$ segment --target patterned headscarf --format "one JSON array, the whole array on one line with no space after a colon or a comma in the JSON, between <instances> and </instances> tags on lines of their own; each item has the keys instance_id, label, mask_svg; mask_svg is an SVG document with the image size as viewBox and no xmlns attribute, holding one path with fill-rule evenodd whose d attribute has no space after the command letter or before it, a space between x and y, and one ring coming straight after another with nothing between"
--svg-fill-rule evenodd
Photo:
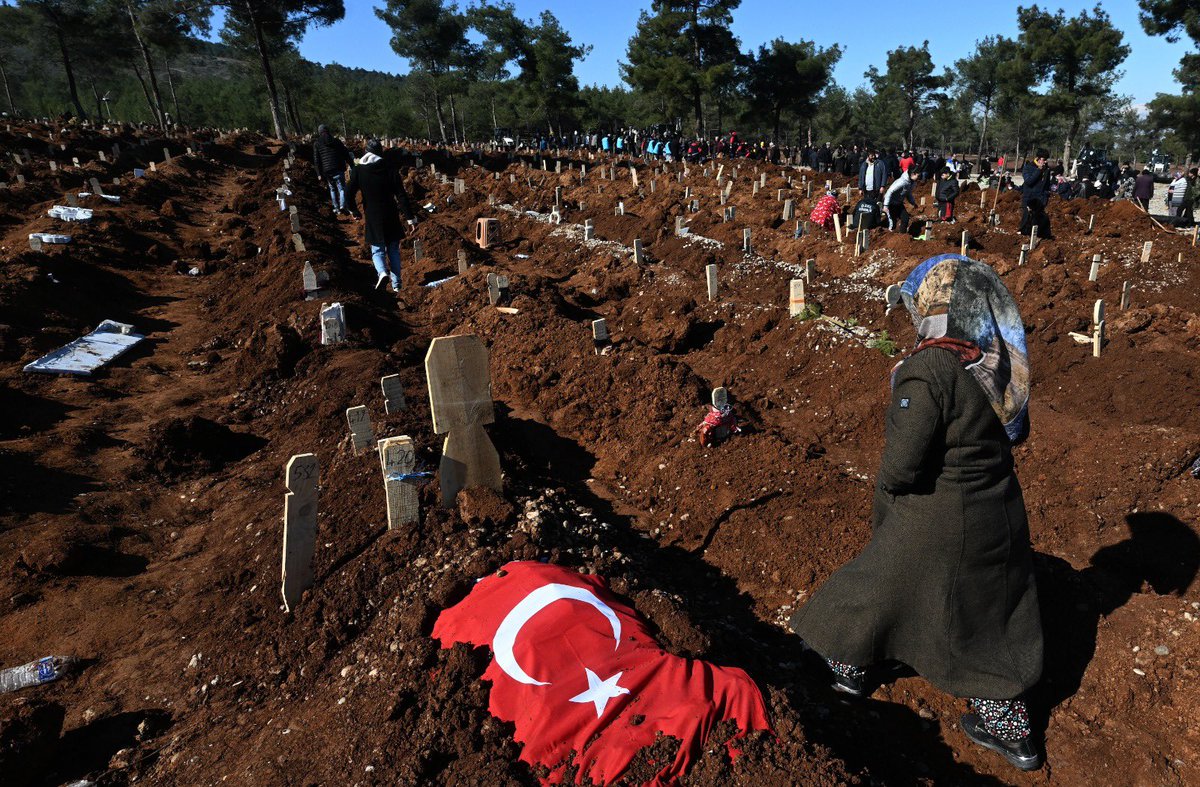
<instances>
[{"instance_id":1,"label":"patterned headscarf","mask_svg":"<svg viewBox=\"0 0 1200 787\"><path fill-rule=\"evenodd\" d=\"M945 254L930 258L919 265L901 286L902 299L913 320L918 336L917 352L927 347L938 346L955 352L965 368L979 383L1004 427L1011 443L1015 445L1025 440L1029 433L1028 408L1031 380L1023 322L1014 299L993 269L985 264L957 254Z\"/></svg>"}]
</instances>

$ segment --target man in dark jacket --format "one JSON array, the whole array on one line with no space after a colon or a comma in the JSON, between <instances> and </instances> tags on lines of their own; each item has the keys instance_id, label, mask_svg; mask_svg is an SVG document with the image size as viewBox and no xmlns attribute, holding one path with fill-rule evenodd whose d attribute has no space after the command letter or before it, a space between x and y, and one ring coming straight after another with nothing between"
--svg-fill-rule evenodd
<instances>
[{"instance_id":1,"label":"man in dark jacket","mask_svg":"<svg viewBox=\"0 0 1200 787\"><path fill-rule=\"evenodd\" d=\"M347 190L349 209L357 218L356 197L361 190L365 225L365 240L370 247L373 261L378 277L376 284L377 289L390 278L392 290L397 292L401 285L400 275L401 269L399 247L406 228L399 218L402 211L409 227L415 226L415 218L398 172L382 159L383 148L378 139L372 139L367 144L365 154L352 169Z\"/></svg>"},{"instance_id":2,"label":"man in dark jacket","mask_svg":"<svg viewBox=\"0 0 1200 787\"><path fill-rule=\"evenodd\" d=\"M1033 162L1026 161L1022 169L1023 183L1021 187L1022 193L1022 218L1019 232L1029 234L1035 224L1038 228L1040 238L1051 238L1050 220L1045 208L1051 182L1048 165L1048 152L1039 149Z\"/></svg>"},{"instance_id":3,"label":"man in dark jacket","mask_svg":"<svg viewBox=\"0 0 1200 787\"><path fill-rule=\"evenodd\" d=\"M353 164L353 159L345 145L330 133L325 125L321 124L318 128L313 150L314 167L317 171L319 180L328 184L333 210L339 215L345 212L345 186L344 173L346 168Z\"/></svg>"},{"instance_id":4,"label":"man in dark jacket","mask_svg":"<svg viewBox=\"0 0 1200 787\"><path fill-rule=\"evenodd\" d=\"M1135 202L1145 210L1149 211L1151 201L1153 197L1155 184L1154 178L1149 169L1143 169L1141 173L1135 178L1135 183L1133 195Z\"/></svg>"},{"instance_id":5,"label":"man in dark jacket","mask_svg":"<svg viewBox=\"0 0 1200 787\"><path fill-rule=\"evenodd\" d=\"M875 203L879 202L887 185L888 174L887 167L880 159L877 151L873 150L867 154L859 169L858 186L862 192L864 200Z\"/></svg>"}]
</instances>

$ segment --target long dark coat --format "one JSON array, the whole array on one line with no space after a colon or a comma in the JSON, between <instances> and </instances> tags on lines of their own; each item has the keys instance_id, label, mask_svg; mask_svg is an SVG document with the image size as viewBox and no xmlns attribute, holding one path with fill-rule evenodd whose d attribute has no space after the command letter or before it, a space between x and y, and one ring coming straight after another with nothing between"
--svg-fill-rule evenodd
<instances>
[{"instance_id":1,"label":"long dark coat","mask_svg":"<svg viewBox=\"0 0 1200 787\"><path fill-rule=\"evenodd\" d=\"M913 355L897 371L886 427L886 442L874 499L872 540L860 555L834 573L792 620L792 629L822 656L862 667L891 659L908 665L939 688L957 696L996 699L1015 698L1038 681L1042 668L1042 635L1024 504L1005 431L978 382L963 368L955 354L933 346Z\"/></svg>"},{"instance_id":2,"label":"long dark coat","mask_svg":"<svg viewBox=\"0 0 1200 787\"><path fill-rule=\"evenodd\" d=\"M401 220L400 212L408 219L412 218L412 209L397 170L381 158L367 164L358 163L353 167L347 186L346 200L349 206L354 206L357 194L361 191L363 210L365 217L365 241L374 246L384 246L389 242L402 240L405 234L404 224Z\"/></svg>"}]
</instances>

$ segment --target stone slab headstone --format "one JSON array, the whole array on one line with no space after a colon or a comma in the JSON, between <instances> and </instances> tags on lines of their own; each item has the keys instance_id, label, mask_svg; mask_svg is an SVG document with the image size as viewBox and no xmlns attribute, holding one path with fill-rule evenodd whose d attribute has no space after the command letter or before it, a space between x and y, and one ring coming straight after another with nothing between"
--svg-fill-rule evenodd
<instances>
[{"instance_id":1,"label":"stone slab headstone","mask_svg":"<svg viewBox=\"0 0 1200 787\"><path fill-rule=\"evenodd\" d=\"M459 276L467 273L469 266L465 250L459 249L457 252L457 265Z\"/></svg>"},{"instance_id":2,"label":"stone slab headstone","mask_svg":"<svg viewBox=\"0 0 1200 787\"><path fill-rule=\"evenodd\" d=\"M643 245L641 239L635 239L633 245L633 260L636 265L642 265L644 262L644 258Z\"/></svg>"},{"instance_id":3,"label":"stone slab headstone","mask_svg":"<svg viewBox=\"0 0 1200 787\"><path fill-rule=\"evenodd\" d=\"M297 231L292 234L292 240L295 251L302 253L306 251L306 247L301 236Z\"/></svg>"},{"instance_id":4,"label":"stone slab headstone","mask_svg":"<svg viewBox=\"0 0 1200 787\"><path fill-rule=\"evenodd\" d=\"M1122 287L1122 291L1120 303L1120 307L1124 310L1130 307L1132 287L1130 281L1124 281Z\"/></svg>"},{"instance_id":5,"label":"stone slab headstone","mask_svg":"<svg viewBox=\"0 0 1200 787\"><path fill-rule=\"evenodd\" d=\"M507 276L490 272L487 277L487 286L488 290L489 304L493 306L497 306L502 305L508 301L508 294L509 282Z\"/></svg>"},{"instance_id":6,"label":"stone slab headstone","mask_svg":"<svg viewBox=\"0 0 1200 787\"><path fill-rule=\"evenodd\" d=\"M314 552L317 517L319 469L318 458L312 453L291 456L285 470L285 480L288 491L285 498L282 562L282 593L285 610L290 611L296 608L304 591L313 585L312 557Z\"/></svg>"},{"instance_id":7,"label":"stone slab headstone","mask_svg":"<svg viewBox=\"0 0 1200 787\"><path fill-rule=\"evenodd\" d=\"M485 486L499 492L503 489L498 453L482 426L494 422L494 404L491 391L488 350L474 334L434 338L425 359L434 432L446 436L439 470L443 507L451 507L461 489L471 486Z\"/></svg>"},{"instance_id":8,"label":"stone slab headstone","mask_svg":"<svg viewBox=\"0 0 1200 787\"><path fill-rule=\"evenodd\" d=\"M708 264L705 269L706 275L707 294L710 301L716 301L718 284L717 275L717 264Z\"/></svg>"}]
</instances>

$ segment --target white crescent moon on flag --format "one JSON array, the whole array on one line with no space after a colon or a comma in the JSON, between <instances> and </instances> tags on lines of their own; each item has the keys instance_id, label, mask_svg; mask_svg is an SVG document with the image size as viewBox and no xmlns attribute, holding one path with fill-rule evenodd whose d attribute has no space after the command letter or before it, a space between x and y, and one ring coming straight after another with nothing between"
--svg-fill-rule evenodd
<instances>
[{"instance_id":1,"label":"white crescent moon on flag","mask_svg":"<svg viewBox=\"0 0 1200 787\"><path fill-rule=\"evenodd\" d=\"M492 644L496 662L505 673L518 682L531 685L549 685L549 681L539 681L527 674L516 659L513 650L516 639L525 623L543 609L558 600L573 600L589 604L605 616L611 626L615 643L614 650L620 645L621 622L613 610L587 589L570 585L554 583L542 586L532 591L509 612L496 630Z\"/></svg>"}]
</instances>

